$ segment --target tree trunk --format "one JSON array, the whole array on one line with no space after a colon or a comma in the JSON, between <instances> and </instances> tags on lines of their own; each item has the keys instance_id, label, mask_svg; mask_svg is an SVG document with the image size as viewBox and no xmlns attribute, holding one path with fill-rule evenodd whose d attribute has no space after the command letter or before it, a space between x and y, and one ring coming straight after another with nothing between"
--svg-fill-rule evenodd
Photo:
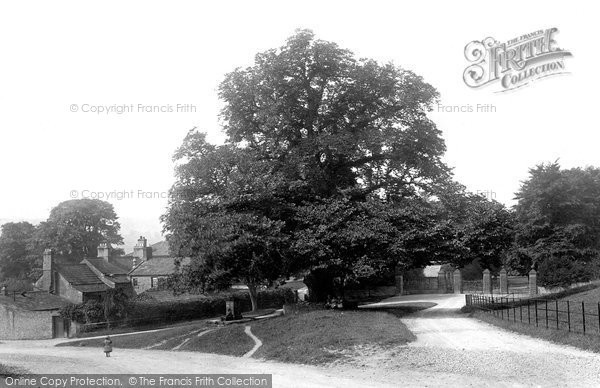
<instances>
[{"instance_id":1,"label":"tree trunk","mask_svg":"<svg viewBox=\"0 0 600 388\"><path fill-rule=\"evenodd\" d=\"M247 284L248 289L252 306L252 311L256 311L258 309L257 302L257 289L256 285L252 284Z\"/></svg>"}]
</instances>

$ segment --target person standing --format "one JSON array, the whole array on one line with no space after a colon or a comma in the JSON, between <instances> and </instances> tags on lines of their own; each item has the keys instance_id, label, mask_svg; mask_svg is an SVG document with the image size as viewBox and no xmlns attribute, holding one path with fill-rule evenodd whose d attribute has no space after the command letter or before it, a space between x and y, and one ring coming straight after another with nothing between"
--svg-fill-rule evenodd
<instances>
[{"instance_id":1,"label":"person standing","mask_svg":"<svg viewBox=\"0 0 600 388\"><path fill-rule=\"evenodd\" d=\"M110 338L110 336L107 336L104 341L104 352L106 356L106 357L110 357L110 353L112 352L112 341Z\"/></svg>"}]
</instances>

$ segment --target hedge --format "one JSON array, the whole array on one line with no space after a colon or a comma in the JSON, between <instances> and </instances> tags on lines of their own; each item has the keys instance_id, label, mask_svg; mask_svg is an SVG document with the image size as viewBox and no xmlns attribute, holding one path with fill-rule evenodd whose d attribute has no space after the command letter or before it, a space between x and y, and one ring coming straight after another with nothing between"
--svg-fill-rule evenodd
<instances>
[{"instance_id":1,"label":"hedge","mask_svg":"<svg viewBox=\"0 0 600 388\"><path fill-rule=\"evenodd\" d=\"M247 292L243 291L235 293L212 295L202 299L194 300L170 301L166 302L150 301L138 301L131 303L128 313L128 320L137 322L142 321L147 317L150 321L154 320L175 321L209 318L220 316L225 314L225 302L234 298L242 312L251 311L251 302ZM278 289L259 291L257 299L259 309L272 308L281 308L285 304L294 303L296 300L296 295L292 290L283 288Z\"/></svg>"},{"instance_id":2,"label":"hedge","mask_svg":"<svg viewBox=\"0 0 600 388\"><path fill-rule=\"evenodd\" d=\"M130 325L141 325L154 322L170 322L217 317L225 314L225 301L234 299L243 313L251 310L251 302L247 291L209 295L202 299L166 301L162 302L153 300L134 300L129 303L127 309L127 319L121 324ZM290 288L279 288L258 292L257 302L260 309L273 308L281 308L284 304L296 303L296 295ZM90 307L85 304L67 306L60 314L66 317L81 323L85 323L83 311Z\"/></svg>"}]
</instances>

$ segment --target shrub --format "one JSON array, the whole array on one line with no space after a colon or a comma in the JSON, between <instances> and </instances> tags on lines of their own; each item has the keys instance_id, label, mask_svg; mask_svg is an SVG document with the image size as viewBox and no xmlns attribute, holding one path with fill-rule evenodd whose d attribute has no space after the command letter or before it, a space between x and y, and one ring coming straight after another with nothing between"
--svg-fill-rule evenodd
<instances>
[{"instance_id":1,"label":"shrub","mask_svg":"<svg viewBox=\"0 0 600 388\"><path fill-rule=\"evenodd\" d=\"M582 262L573 260L566 256L550 256L541 263L538 268L540 285L547 287L567 287L575 283L593 280L594 270Z\"/></svg>"},{"instance_id":2,"label":"shrub","mask_svg":"<svg viewBox=\"0 0 600 388\"><path fill-rule=\"evenodd\" d=\"M104 309L102 304L96 301L88 301L88 302L77 304L69 304L63 307L59 312L61 317L66 318L79 323L95 323L104 321Z\"/></svg>"}]
</instances>

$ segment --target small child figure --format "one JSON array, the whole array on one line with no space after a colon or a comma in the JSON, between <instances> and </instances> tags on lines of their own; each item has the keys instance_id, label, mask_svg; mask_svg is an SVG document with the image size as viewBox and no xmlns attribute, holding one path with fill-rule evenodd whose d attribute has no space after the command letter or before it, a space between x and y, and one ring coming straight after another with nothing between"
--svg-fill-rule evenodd
<instances>
[{"instance_id":1,"label":"small child figure","mask_svg":"<svg viewBox=\"0 0 600 388\"><path fill-rule=\"evenodd\" d=\"M110 353L112 352L112 341L110 338L110 336L107 336L104 341L104 351L106 355L106 357L110 357Z\"/></svg>"}]
</instances>

